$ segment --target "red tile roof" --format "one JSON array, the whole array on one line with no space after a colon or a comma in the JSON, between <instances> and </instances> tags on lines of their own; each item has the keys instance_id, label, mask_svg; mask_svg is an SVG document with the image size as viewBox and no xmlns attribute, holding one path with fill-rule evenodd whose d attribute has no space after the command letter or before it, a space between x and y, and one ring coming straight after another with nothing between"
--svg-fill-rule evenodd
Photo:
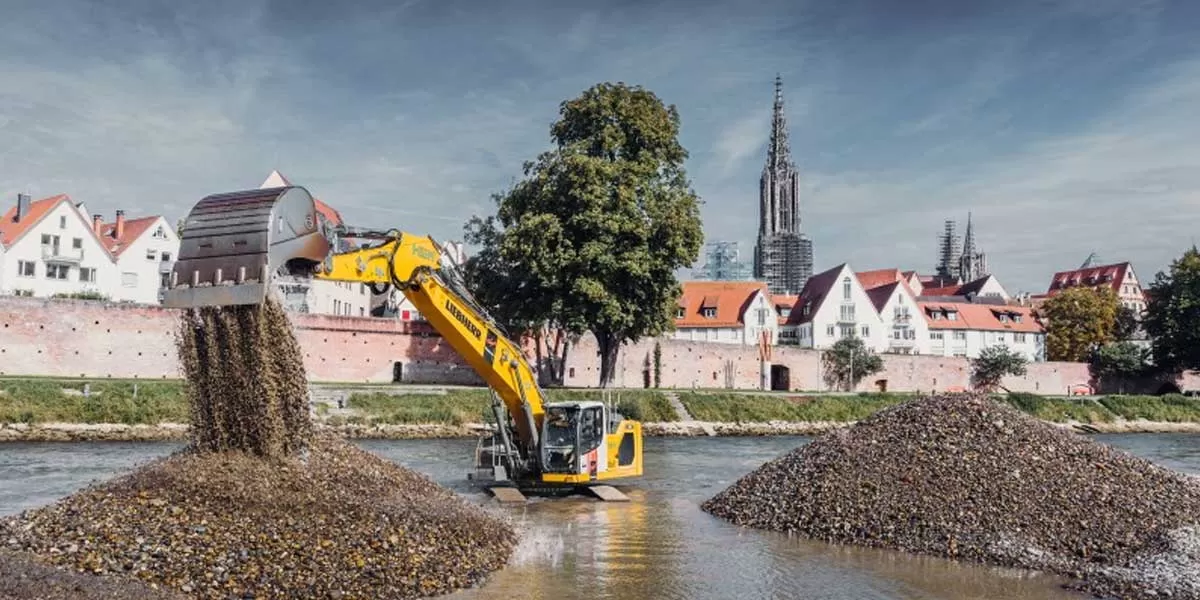
<instances>
[{"instance_id":1,"label":"red tile roof","mask_svg":"<svg viewBox=\"0 0 1200 600\"><path fill-rule=\"evenodd\" d=\"M962 286L954 285L955 286L935 287L929 287L923 288L922 296L932 297L949 296L954 296L959 295L960 287Z\"/></svg>"},{"instance_id":2,"label":"red tile roof","mask_svg":"<svg viewBox=\"0 0 1200 600\"><path fill-rule=\"evenodd\" d=\"M1032 307L1001 305L990 305L963 303L939 303L919 302L918 305L926 318L930 329L958 330L1007 331L1026 333L1043 333L1044 329L1034 316ZM929 312L942 310L957 311L957 319L952 321L947 318L933 319ZM1000 315L1007 315L1007 322L1000 321ZM1013 315L1020 316L1020 322L1015 322Z\"/></svg>"},{"instance_id":3,"label":"red tile roof","mask_svg":"<svg viewBox=\"0 0 1200 600\"><path fill-rule=\"evenodd\" d=\"M17 206L15 204L5 213L0 221L0 242L9 247L19 239L27 231L61 203L70 201L69 197L65 194L58 195L30 202L29 213L20 222L16 221Z\"/></svg>"},{"instance_id":4,"label":"red tile roof","mask_svg":"<svg viewBox=\"0 0 1200 600\"><path fill-rule=\"evenodd\" d=\"M682 284L683 291L679 301L679 306L684 309L683 317L675 320L676 327L734 327L743 325L744 312L757 292L768 293L767 283L754 281L743 282L715 281L687 281ZM702 309L706 307L716 308L715 317L704 317Z\"/></svg>"},{"instance_id":5,"label":"red tile roof","mask_svg":"<svg viewBox=\"0 0 1200 600\"><path fill-rule=\"evenodd\" d=\"M340 225L344 224L343 220L340 213L319 199L314 197L315 208L320 213L333 225Z\"/></svg>"},{"instance_id":6,"label":"red tile roof","mask_svg":"<svg viewBox=\"0 0 1200 600\"><path fill-rule=\"evenodd\" d=\"M899 269L879 269L870 271L860 272L856 273L857 278L864 289L869 290L906 279Z\"/></svg>"},{"instance_id":7,"label":"red tile roof","mask_svg":"<svg viewBox=\"0 0 1200 600\"><path fill-rule=\"evenodd\" d=\"M123 234L119 239L115 237L116 223L105 223L101 226L100 241L113 256L119 256L148 229L158 220L160 216L151 216L134 219L125 219Z\"/></svg>"},{"instance_id":8,"label":"red tile roof","mask_svg":"<svg viewBox=\"0 0 1200 600\"><path fill-rule=\"evenodd\" d=\"M1119 292L1130 266L1129 262L1118 263L1054 273L1046 296L1053 296L1063 290L1072 287L1109 287L1115 292Z\"/></svg>"}]
</instances>

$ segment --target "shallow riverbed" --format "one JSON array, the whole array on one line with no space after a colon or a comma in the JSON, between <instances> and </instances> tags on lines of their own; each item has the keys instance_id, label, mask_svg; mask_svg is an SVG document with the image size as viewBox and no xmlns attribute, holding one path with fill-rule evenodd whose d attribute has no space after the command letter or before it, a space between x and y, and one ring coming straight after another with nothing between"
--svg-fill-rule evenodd
<instances>
[{"instance_id":1,"label":"shallow riverbed","mask_svg":"<svg viewBox=\"0 0 1200 600\"><path fill-rule=\"evenodd\" d=\"M802 437L766 438L649 438L646 443L646 477L629 491L632 503L609 504L583 499L532 503L519 508L499 508L512 516L525 536L510 567L494 576L484 587L450 596L463 599L522 598L538 599L745 598L879 599L1067 599L1084 597L1064 591L1057 577L964 564L891 552L834 546L734 527L700 512L698 504L764 462L809 440ZM55 501L92 481L110 478L139 463L174 450L178 443L0 443L0 516ZM358 441L364 448L430 475L436 480L482 502L487 498L469 487L464 478L474 446L469 440ZM1094 437L1171 468L1200 475L1200 434L1131 434Z\"/></svg>"}]
</instances>

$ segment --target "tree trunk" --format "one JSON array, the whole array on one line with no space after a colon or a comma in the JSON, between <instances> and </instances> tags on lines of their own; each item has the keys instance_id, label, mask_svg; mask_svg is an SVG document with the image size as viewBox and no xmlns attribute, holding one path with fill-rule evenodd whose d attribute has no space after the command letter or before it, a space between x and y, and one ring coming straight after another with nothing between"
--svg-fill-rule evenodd
<instances>
[{"instance_id":1,"label":"tree trunk","mask_svg":"<svg viewBox=\"0 0 1200 600\"><path fill-rule=\"evenodd\" d=\"M600 367L600 378L599 387L606 388L612 384L614 378L620 344L620 339L617 334L609 333L596 333L601 362Z\"/></svg>"},{"instance_id":2,"label":"tree trunk","mask_svg":"<svg viewBox=\"0 0 1200 600\"><path fill-rule=\"evenodd\" d=\"M538 386L544 386L548 384L548 380L552 378L553 374L552 369L549 374L546 372L547 362L544 358L542 350L542 342L544 335L544 331L540 326L533 331L533 338L535 349L535 355Z\"/></svg>"}]
</instances>

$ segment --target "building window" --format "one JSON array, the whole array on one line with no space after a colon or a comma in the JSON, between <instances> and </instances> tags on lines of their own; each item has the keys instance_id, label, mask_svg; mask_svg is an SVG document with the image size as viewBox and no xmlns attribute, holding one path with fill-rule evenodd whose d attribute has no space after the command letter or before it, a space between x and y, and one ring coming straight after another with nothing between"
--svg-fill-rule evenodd
<instances>
[{"instance_id":1,"label":"building window","mask_svg":"<svg viewBox=\"0 0 1200 600\"><path fill-rule=\"evenodd\" d=\"M946 316L947 314L947 319L951 321L956 321L957 319L957 311L947 311Z\"/></svg>"},{"instance_id":2,"label":"building window","mask_svg":"<svg viewBox=\"0 0 1200 600\"><path fill-rule=\"evenodd\" d=\"M841 321L855 321L855 305L842 305L840 308Z\"/></svg>"},{"instance_id":3,"label":"building window","mask_svg":"<svg viewBox=\"0 0 1200 600\"><path fill-rule=\"evenodd\" d=\"M782 307L780 310L780 316L784 318L786 318L790 315L790 311L791 311L790 307Z\"/></svg>"},{"instance_id":4,"label":"building window","mask_svg":"<svg viewBox=\"0 0 1200 600\"><path fill-rule=\"evenodd\" d=\"M60 229L66 229L67 220L67 216L60 216Z\"/></svg>"},{"instance_id":5,"label":"building window","mask_svg":"<svg viewBox=\"0 0 1200 600\"><path fill-rule=\"evenodd\" d=\"M1017 323L1021 323L1022 321L1022 316L1019 314L1014 314L1013 317L1013 321Z\"/></svg>"},{"instance_id":6,"label":"building window","mask_svg":"<svg viewBox=\"0 0 1200 600\"><path fill-rule=\"evenodd\" d=\"M46 277L49 279L66 280L69 274L70 268L68 265L54 264L47 264L47 273Z\"/></svg>"},{"instance_id":7,"label":"building window","mask_svg":"<svg viewBox=\"0 0 1200 600\"><path fill-rule=\"evenodd\" d=\"M827 335L831 337L835 335L835 328L832 324L827 327Z\"/></svg>"},{"instance_id":8,"label":"building window","mask_svg":"<svg viewBox=\"0 0 1200 600\"><path fill-rule=\"evenodd\" d=\"M163 252L161 257L161 261L165 262L169 262L172 258L171 254L167 252Z\"/></svg>"},{"instance_id":9,"label":"building window","mask_svg":"<svg viewBox=\"0 0 1200 600\"><path fill-rule=\"evenodd\" d=\"M160 273L160 288L170 288L170 273Z\"/></svg>"},{"instance_id":10,"label":"building window","mask_svg":"<svg viewBox=\"0 0 1200 600\"><path fill-rule=\"evenodd\" d=\"M94 268L81 267L79 270L79 282L87 282L94 283L96 280L96 269Z\"/></svg>"},{"instance_id":11,"label":"building window","mask_svg":"<svg viewBox=\"0 0 1200 600\"><path fill-rule=\"evenodd\" d=\"M138 274L135 272L122 272L122 286L127 288L136 287L138 283Z\"/></svg>"},{"instance_id":12,"label":"building window","mask_svg":"<svg viewBox=\"0 0 1200 600\"><path fill-rule=\"evenodd\" d=\"M715 318L716 314L716 309L709 307L702 309L702 313L705 318Z\"/></svg>"},{"instance_id":13,"label":"building window","mask_svg":"<svg viewBox=\"0 0 1200 600\"><path fill-rule=\"evenodd\" d=\"M944 340L944 332L930 332L930 340Z\"/></svg>"},{"instance_id":14,"label":"building window","mask_svg":"<svg viewBox=\"0 0 1200 600\"><path fill-rule=\"evenodd\" d=\"M156 230L153 235L154 238L162 239L166 239L165 231L163 227L159 226Z\"/></svg>"},{"instance_id":15,"label":"building window","mask_svg":"<svg viewBox=\"0 0 1200 600\"><path fill-rule=\"evenodd\" d=\"M840 333L842 338L849 338L854 337L854 328L851 324L851 326L842 326L840 329Z\"/></svg>"},{"instance_id":16,"label":"building window","mask_svg":"<svg viewBox=\"0 0 1200 600\"><path fill-rule=\"evenodd\" d=\"M32 261L18 261L18 275L22 277L35 277L35 263Z\"/></svg>"},{"instance_id":17,"label":"building window","mask_svg":"<svg viewBox=\"0 0 1200 600\"><path fill-rule=\"evenodd\" d=\"M953 331L953 339L957 341L966 341L966 332L962 331Z\"/></svg>"},{"instance_id":18,"label":"building window","mask_svg":"<svg viewBox=\"0 0 1200 600\"><path fill-rule=\"evenodd\" d=\"M864 324L861 328L861 336L865 338L870 336L869 335L869 327L865 325Z\"/></svg>"},{"instance_id":19,"label":"building window","mask_svg":"<svg viewBox=\"0 0 1200 600\"><path fill-rule=\"evenodd\" d=\"M676 319L682 319L684 316L684 308L682 307L677 307L676 315Z\"/></svg>"},{"instance_id":20,"label":"building window","mask_svg":"<svg viewBox=\"0 0 1200 600\"><path fill-rule=\"evenodd\" d=\"M758 309L758 326L766 326L766 319L767 309Z\"/></svg>"},{"instance_id":21,"label":"building window","mask_svg":"<svg viewBox=\"0 0 1200 600\"><path fill-rule=\"evenodd\" d=\"M158 252L152 249L146 251L146 259L152 261L156 261L158 258Z\"/></svg>"},{"instance_id":22,"label":"building window","mask_svg":"<svg viewBox=\"0 0 1200 600\"><path fill-rule=\"evenodd\" d=\"M1014 343L1026 343L1026 333L1014 333Z\"/></svg>"},{"instance_id":23,"label":"building window","mask_svg":"<svg viewBox=\"0 0 1200 600\"><path fill-rule=\"evenodd\" d=\"M80 238L73 238L72 245L73 249L81 249L82 247L82 239Z\"/></svg>"},{"instance_id":24,"label":"building window","mask_svg":"<svg viewBox=\"0 0 1200 600\"><path fill-rule=\"evenodd\" d=\"M843 280L843 299L847 301L851 299L851 281L849 277L845 277Z\"/></svg>"}]
</instances>

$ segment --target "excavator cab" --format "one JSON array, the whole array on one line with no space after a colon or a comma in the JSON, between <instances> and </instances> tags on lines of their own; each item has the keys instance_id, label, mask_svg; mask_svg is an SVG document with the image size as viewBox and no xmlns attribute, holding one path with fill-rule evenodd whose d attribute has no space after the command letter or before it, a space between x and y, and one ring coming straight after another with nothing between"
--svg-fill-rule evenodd
<instances>
[{"instance_id":1,"label":"excavator cab","mask_svg":"<svg viewBox=\"0 0 1200 600\"><path fill-rule=\"evenodd\" d=\"M333 249L332 234L327 223L317 210L312 196L302 187L255 189L207 196L195 205L184 221L180 237L180 251L164 296L163 305L173 308L190 308L261 303L265 301L273 280L280 275L310 276L329 260Z\"/></svg>"}]
</instances>

